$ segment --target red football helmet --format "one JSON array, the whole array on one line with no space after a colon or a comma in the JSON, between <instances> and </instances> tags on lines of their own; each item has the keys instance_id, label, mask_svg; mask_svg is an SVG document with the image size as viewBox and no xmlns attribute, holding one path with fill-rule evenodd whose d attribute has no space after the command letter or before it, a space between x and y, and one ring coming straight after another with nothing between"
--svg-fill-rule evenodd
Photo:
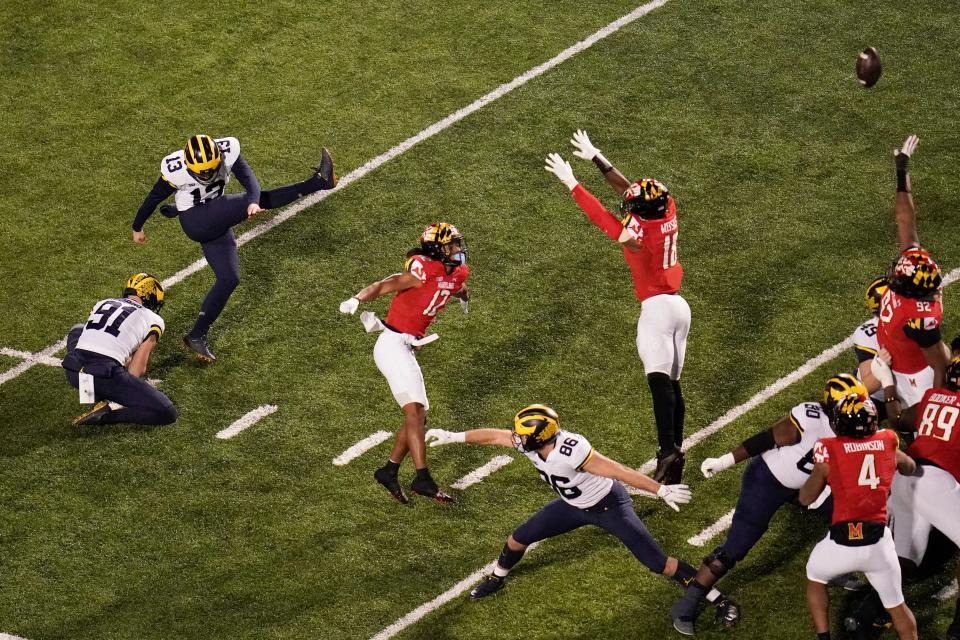
<instances>
[{"instance_id":1,"label":"red football helmet","mask_svg":"<svg viewBox=\"0 0 960 640\"><path fill-rule=\"evenodd\" d=\"M928 252L920 248L914 248L908 250L892 263L888 274L889 286L896 293L910 298L921 299L930 296L938 291L942 282L942 277L940 269L936 262L931 258Z\"/></svg>"}]
</instances>

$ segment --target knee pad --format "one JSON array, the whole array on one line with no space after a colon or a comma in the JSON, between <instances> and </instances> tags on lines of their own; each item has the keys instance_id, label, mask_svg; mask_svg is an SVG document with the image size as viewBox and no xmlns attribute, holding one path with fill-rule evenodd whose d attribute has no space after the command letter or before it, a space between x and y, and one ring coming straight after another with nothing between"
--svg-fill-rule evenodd
<instances>
[{"instance_id":1,"label":"knee pad","mask_svg":"<svg viewBox=\"0 0 960 640\"><path fill-rule=\"evenodd\" d=\"M724 576L737 562L730 557L722 546L714 549L714 551L703 559L703 563L718 580Z\"/></svg>"}]
</instances>

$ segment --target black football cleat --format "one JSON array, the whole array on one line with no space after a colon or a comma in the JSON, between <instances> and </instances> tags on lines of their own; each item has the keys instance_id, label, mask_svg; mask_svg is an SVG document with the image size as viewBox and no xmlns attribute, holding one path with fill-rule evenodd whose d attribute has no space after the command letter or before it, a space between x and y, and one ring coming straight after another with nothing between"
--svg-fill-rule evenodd
<instances>
[{"instance_id":1,"label":"black football cleat","mask_svg":"<svg viewBox=\"0 0 960 640\"><path fill-rule=\"evenodd\" d=\"M91 425L101 424L102 418L112 411L108 401L103 400L98 402L88 411L74 418L72 422L72 426Z\"/></svg>"},{"instance_id":2,"label":"black football cleat","mask_svg":"<svg viewBox=\"0 0 960 640\"><path fill-rule=\"evenodd\" d=\"M716 611L716 621L725 629L730 629L736 626L740 620L741 614L740 606L733 599L725 595L719 598L714 604Z\"/></svg>"},{"instance_id":3,"label":"black football cleat","mask_svg":"<svg viewBox=\"0 0 960 640\"><path fill-rule=\"evenodd\" d=\"M667 452L662 452L658 450L656 456L657 462L657 466L653 476L654 480L662 484L679 484L682 480L682 475L685 464L685 458L683 452L677 448Z\"/></svg>"},{"instance_id":4,"label":"black football cleat","mask_svg":"<svg viewBox=\"0 0 960 640\"><path fill-rule=\"evenodd\" d=\"M856 592L860 592L868 590L871 586L866 582L858 578L855 574L848 573L836 576L828 581L828 586L835 587L839 587L847 591Z\"/></svg>"},{"instance_id":5,"label":"black football cleat","mask_svg":"<svg viewBox=\"0 0 960 640\"><path fill-rule=\"evenodd\" d=\"M185 351L192 354L199 360L203 362L210 363L215 362L217 358L209 348L207 336L203 335L198 337L192 337L188 335L184 337L181 343L181 348Z\"/></svg>"},{"instance_id":6,"label":"black football cleat","mask_svg":"<svg viewBox=\"0 0 960 640\"><path fill-rule=\"evenodd\" d=\"M338 182L338 178L334 172L333 160L327 148L323 147L321 153L321 161L318 167L311 167L315 173L324 183L324 189L333 189Z\"/></svg>"},{"instance_id":7,"label":"black football cleat","mask_svg":"<svg viewBox=\"0 0 960 640\"><path fill-rule=\"evenodd\" d=\"M947 629L946 640L960 640L960 623L954 623Z\"/></svg>"},{"instance_id":8,"label":"black football cleat","mask_svg":"<svg viewBox=\"0 0 960 640\"><path fill-rule=\"evenodd\" d=\"M689 600L681 598L674 603L670 610L670 614L675 630L683 635L690 636L694 636L694 621L696 617L696 606L695 603L691 611Z\"/></svg>"},{"instance_id":9,"label":"black football cleat","mask_svg":"<svg viewBox=\"0 0 960 640\"><path fill-rule=\"evenodd\" d=\"M431 477L414 479L410 486L411 492L417 495L427 497L439 503L452 503L456 500L450 495L441 490Z\"/></svg>"},{"instance_id":10,"label":"black football cleat","mask_svg":"<svg viewBox=\"0 0 960 640\"><path fill-rule=\"evenodd\" d=\"M489 574L475 587L470 591L469 598L476 600L488 596L502 589L505 584L505 577L500 577L493 574Z\"/></svg>"},{"instance_id":11,"label":"black football cleat","mask_svg":"<svg viewBox=\"0 0 960 640\"><path fill-rule=\"evenodd\" d=\"M409 504L409 499L404 492L398 480L396 473L392 473L387 467L380 467L374 473L374 477L377 482L384 486L393 498L402 504Z\"/></svg>"}]
</instances>

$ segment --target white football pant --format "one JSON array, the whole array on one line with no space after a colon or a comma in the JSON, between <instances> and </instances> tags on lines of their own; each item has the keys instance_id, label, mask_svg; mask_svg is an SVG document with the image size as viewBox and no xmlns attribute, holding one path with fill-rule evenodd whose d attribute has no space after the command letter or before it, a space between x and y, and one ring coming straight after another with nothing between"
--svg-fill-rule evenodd
<instances>
[{"instance_id":1,"label":"white football pant","mask_svg":"<svg viewBox=\"0 0 960 640\"><path fill-rule=\"evenodd\" d=\"M920 465L917 470L922 472L922 476L904 476L899 473L895 474L888 506L891 512L896 549L899 556L920 564L926 550L931 528L935 527L960 547L960 485L950 473L932 465Z\"/></svg>"},{"instance_id":2,"label":"white football pant","mask_svg":"<svg viewBox=\"0 0 960 640\"><path fill-rule=\"evenodd\" d=\"M386 329L380 334L374 348L374 359L378 368L387 380L394 398L401 407L411 403L419 403L427 410L429 406L422 372L416 359L414 350L410 343L416 336Z\"/></svg>"},{"instance_id":3,"label":"white football pant","mask_svg":"<svg viewBox=\"0 0 960 640\"><path fill-rule=\"evenodd\" d=\"M904 603L901 581L901 571L894 542L889 528L885 528L883 537L874 544L856 547L840 545L830 538L829 534L814 547L806 566L808 580L824 584L836 576L857 571L863 572L871 585L877 592L884 607L889 610Z\"/></svg>"},{"instance_id":4,"label":"white football pant","mask_svg":"<svg viewBox=\"0 0 960 640\"><path fill-rule=\"evenodd\" d=\"M918 372L911 374L904 374L893 370L897 396L903 409L914 405L920 402L925 392L929 389L933 387L934 379L934 370L929 366Z\"/></svg>"},{"instance_id":5,"label":"white football pant","mask_svg":"<svg viewBox=\"0 0 960 640\"><path fill-rule=\"evenodd\" d=\"M673 380L679 380L683 366L686 344L691 322L691 314L689 306L679 294L660 294L646 299L641 304L641 312L637 326L637 349L647 375L658 372L666 374Z\"/></svg>"}]
</instances>

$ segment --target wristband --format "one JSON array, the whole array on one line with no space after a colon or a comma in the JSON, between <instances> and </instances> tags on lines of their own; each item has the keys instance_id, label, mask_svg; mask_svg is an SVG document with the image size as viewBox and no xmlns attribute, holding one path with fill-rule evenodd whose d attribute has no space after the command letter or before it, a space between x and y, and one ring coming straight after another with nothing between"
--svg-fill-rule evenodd
<instances>
[{"instance_id":1,"label":"wristband","mask_svg":"<svg viewBox=\"0 0 960 640\"><path fill-rule=\"evenodd\" d=\"M902 169L898 167L896 172L897 184L896 191L909 193L910 191L908 183L908 173L905 167Z\"/></svg>"},{"instance_id":2,"label":"wristband","mask_svg":"<svg viewBox=\"0 0 960 640\"><path fill-rule=\"evenodd\" d=\"M608 173L613 170L613 165L599 152L591 159L603 174Z\"/></svg>"}]
</instances>

